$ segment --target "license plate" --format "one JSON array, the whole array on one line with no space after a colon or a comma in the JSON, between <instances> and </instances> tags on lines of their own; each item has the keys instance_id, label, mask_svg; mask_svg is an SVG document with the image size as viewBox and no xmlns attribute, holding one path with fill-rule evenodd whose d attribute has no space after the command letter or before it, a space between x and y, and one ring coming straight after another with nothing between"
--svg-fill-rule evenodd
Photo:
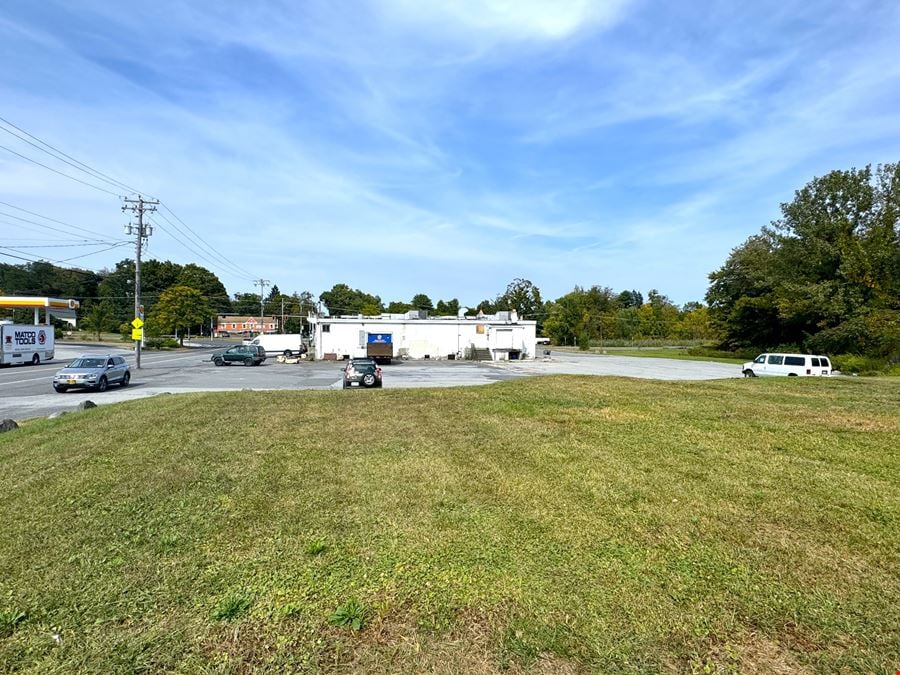
<instances>
[{"instance_id":1,"label":"license plate","mask_svg":"<svg viewBox=\"0 0 900 675\"><path fill-rule=\"evenodd\" d=\"M68 384L72 385L76 384L76 380L68 380L67 383Z\"/></svg>"}]
</instances>

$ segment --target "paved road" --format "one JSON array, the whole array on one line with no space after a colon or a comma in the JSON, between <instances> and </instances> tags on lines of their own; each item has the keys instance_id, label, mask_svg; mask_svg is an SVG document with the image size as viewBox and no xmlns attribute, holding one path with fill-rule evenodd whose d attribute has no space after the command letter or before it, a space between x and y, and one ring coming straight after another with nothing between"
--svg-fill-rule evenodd
<instances>
[{"instance_id":1,"label":"paved road","mask_svg":"<svg viewBox=\"0 0 900 675\"><path fill-rule=\"evenodd\" d=\"M732 364L657 358L617 356L613 353L606 355L553 351L549 359L537 359L533 361L512 361L496 365L518 375L541 374L583 374L620 376L647 379L676 380L703 380L742 377L740 365Z\"/></svg>"},{"instance_id":2,"label":"paved road","mask_svg":"<svg viewBox=\"0 0 900 675\"><path fill-rule=\"evenodd\" d=\"M74 409L80 401L89 399L100 405L167 393L252 389L256 390L341 389L340 363L331 362L302 362L298 364L278 364L273 359L258 367L229 366L217 368L209 361L212 348L198 347L186 352L143 352L141 370L133 370L131 385L126 388L112 386L105 393L74 391L59 395L51 390L52 375L71 358L84 353L110 353L124 355L133 366L132 350L102 348L56 343L56 361L38 366L20 366L0 369L0 419L10 418L20 420ZM459 361L414 361L398 362L384 368L386 388L442 387L479 385L522 376L548 374L589 374L677 380L740 377L740 368L735 365L662 359L553 352L551 358L532 361L497 363L478 363Z\"/></svg>"}]
</instances>

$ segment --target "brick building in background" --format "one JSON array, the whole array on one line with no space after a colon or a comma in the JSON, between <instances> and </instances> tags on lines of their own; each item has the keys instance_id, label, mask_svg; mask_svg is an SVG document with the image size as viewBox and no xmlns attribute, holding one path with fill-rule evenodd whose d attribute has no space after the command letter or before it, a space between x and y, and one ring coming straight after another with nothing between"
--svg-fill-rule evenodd
<instances>
[{"instance_id":1,"label":"brick building in background","mask_svg":"<svg viewBox=\"0 0 900 675\"><path fill-rule=\"evenodd\" d=\"M260 324L260 317L256 316L221 314L217 316L216 331L216 336L220 335L223 331L231 334L249 332L254 335L261 333L259 332L272 333L278 332L278 322L276 317L263 317L263 325L261 329Z\"/></svg>"}]
</instances>

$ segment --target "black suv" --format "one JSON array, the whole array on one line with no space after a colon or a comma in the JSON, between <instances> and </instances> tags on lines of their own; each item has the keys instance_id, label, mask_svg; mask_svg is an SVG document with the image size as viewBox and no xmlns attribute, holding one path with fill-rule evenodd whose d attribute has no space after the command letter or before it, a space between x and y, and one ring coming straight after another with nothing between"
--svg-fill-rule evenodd
<instances>
[{"instance_id":1,"label":"black suv","mask_svg":"<svg viewBox=\"0 0 900 675\"><path fill-rule=\"evenodd\" d=\"M241 363L246 366L259 365L267 359L265 349L257 345L237 345L226 350L216 352L210 357L216 366L231 365L231 363Z\"/></svg>"},{"instance_id":2,"label":"black suv","mask_svg":"<svg viewBox=\"0 0 900 675\"><path fill-rule=\"evenodd\" d=\"M343 388L346 389L355 385L368 388L378 388L382 387L382 371L373 358L353 358L343 370Z\"/></svg>"}]
</instances>

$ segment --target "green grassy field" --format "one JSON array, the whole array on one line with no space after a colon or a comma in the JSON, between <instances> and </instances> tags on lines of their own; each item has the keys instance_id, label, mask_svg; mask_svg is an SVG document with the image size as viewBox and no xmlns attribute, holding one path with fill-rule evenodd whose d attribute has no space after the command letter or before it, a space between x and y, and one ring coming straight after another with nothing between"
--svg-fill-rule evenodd
<instances>
[{"instance_id":1,"label":"green grassy field","mask_svg":"<svg viewBox=\"0 0 900 675\"><path fill-rule=\"evenodd\" d=\"M797 378L671 383L592 377L546 377L465 389L328 392L240 392L157 397L27 424L0 439L0 671L107 672L355 671L360 672L892 672L900 666L900 386L894 381Z\"/></svg>"}]
</instances>

